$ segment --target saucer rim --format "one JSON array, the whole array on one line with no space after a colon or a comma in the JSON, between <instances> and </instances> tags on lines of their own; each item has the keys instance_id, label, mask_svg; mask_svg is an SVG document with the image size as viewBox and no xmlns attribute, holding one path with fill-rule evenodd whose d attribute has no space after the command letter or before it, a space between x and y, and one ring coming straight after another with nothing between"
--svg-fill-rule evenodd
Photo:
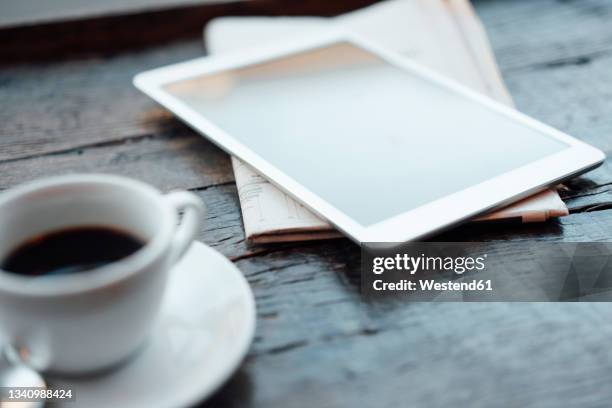
<instances>
[{"instance_id":1,"label":"saucer rim","mask_svg":"<svg viewBox=\"0 0 612 408\"><path fill-rule=\"evenodd\" d=\"M243 342L240 344L239 351L235 354L233 359L225 366L225 370L217 376L217 380L212 382L197 395L177 401L177 406L193 406L200 403L203 403L226 383L236 371L244 360L252 343L254 337L256 326L256 304L253 292L247 280L238 267L226 257L218 251L206 244L200 241L194 241L187 252L191 251L196 245L200 246L214 256L219 258L220 262L226 265L230 269L234 269L242 287L248 298L249 319L248 326Z\"/></svg>"}]
</instances>

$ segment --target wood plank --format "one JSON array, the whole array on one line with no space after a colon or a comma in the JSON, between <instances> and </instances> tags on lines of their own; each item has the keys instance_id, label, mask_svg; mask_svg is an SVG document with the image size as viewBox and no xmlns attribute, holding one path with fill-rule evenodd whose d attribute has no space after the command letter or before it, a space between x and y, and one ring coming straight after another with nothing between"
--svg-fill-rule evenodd
<instances>
[{"instance_id":1,"label":"wood plank","mask_svg":"<svg viewBox=\"0 0 612 408\"><path fill-rule=\"evenodd\" d=\"M596 57L588 64L548 67L539 67L528 70L504 72L505 80L519 110L601 149L608 157L612 156L612 140L609 136L612 132L612 118L609 114L609 95L611 88L608 84L612 84L612 72L609 68L612 63L612 54ZM612 163L607 159L601 167L582 176L565 183L567 190L563 196L589 196L592 203L604 197L598 194L590 195L599 191L600 186L605 186L612 181Z\"/></svg>"},{"instance_id":2,"label":"wood plank","mask_svg":"<svg viewBox=\"0 0 612 408\"><path fill-rule=\"evenodd\" d=\"M152 49L139 53L52 63L14 65L0 68L0 99L2 103L0 114L0 160L13 159L38 155L86 146L92 144L150 135L162 131L176 128L177 124L166 111L159 108L157 104L134 88L131 83L133 76L144 70L196 57L203 55L203 44L199 41L188 41L169 46Z\"/></svg>"},{"instance_id":3,"label":"wood plank","mask_svg":"<svg viewBox=\"0 0 612 408\"><path fill-rule=\"evenodd\" d=\"M534 1L496 2L476 1L477 10L487 28L497 58L505 80L519 110L577 137L603 150L608 156L612 155L612 119L609 114L609 88L604 84L612 84L612 71L608 68L612 62L612 26L606 23L606 16L612 13L612 4L604 1L566 2L561 3L545 0ZM599 169L565 183L566 188L562 195L572 211L607 208L606 186L612 181L611 163L607 159ZM558 27L563 27L561 36Z\"/></svg>"},{"instance_id":4,"label":"wood plank","mask_svg":"<svg viewBox=\"0 0 612 408\"><path fill-rule=\"evenodd\" d=\"M612 80L612 70L609 69L612 63L612 54L596 58L587 64L562 67L540 68L524 71L509 71L503 75L519 110L592 144L607 152L612 152L612 140L609 136L612 132L612 118L609 114L609 104Z\"/></svg>"},{"instance_id":5,"label":"wood plank","mask_svg":"<svg viewBox=\"0 0 612 408\"><path fill-rule=\"evenodd\" d=\"M419 304L366 308L348 299L324 306L302 305L304 312L287 306L272 317L262 319L258 335L282 340L286 346L251 354L237 376L205 406L283 406L362 407L535 406L555 407L605 406L612 396L608 383L612 367L603 346L611 332L608 322L609 308L607 304L544 304L538 303L510 304ZM287 294L289 304L303 301L305 295L291 301L292 292ZM352 318L369 321L370 326L359 326ZM325 329L343 326L332 333Z\"/></svg>"},{"instance_id":6,"label":"wood plank","mask_svg":"<svg viewBox=\"0 0 612 408\"><path fill-rule=\"evenodd\" d=\"M8 188L20 183L47 176L75 173L112 173L134 178L147 182L164 191L175 189L200 189L214 185L233 182L233 174L228 155L183 125L178 124L171 132L161 131L149 136L102 143L26 159L4 161L0 166L0 189Z\"/></svg>"},{"instance_id":7,"label":"wood plank","mask_svg":"<svg viewBox=\"0 0 612 408\"><path fill-rule=\"evenodd\" d=\"M562 196L571 213L599 211L612 208L612 188L610 183L599 186L596 186L588 188L582 188L574 190L569 190L563 193Z\"/></svg>"},{"instance_id":8,"label":"wood plank","mask_svg":"<svg viewBox=\"0 0 612 408\"><path fill-rule=\"evenodd\" d=\"M475 6L487 29L505 80L519 110L554 126L603 150L608 156L612 155L612 119L609 114L609 86L612 82L612 72L609 68L612 61L612 27L607 23L606 16L612 14L612 4L606 1L558 2L546 0L504 2L476 1ZM606 208L611 200L606 187L612 180L612 169L609 159L600 168L565 183L566 188L561 194L572 211L581 211Z\"/></svg>"},{"instance_id":9,"label":"wood plank","mask_svg":"<svg viewBox=\"0 0 612 408\"><path fill-rule=\"evenodd\" d=\"M222 185L214 186L202 190L194 191L202 200L206 207L207 211L206 217L199 234L199 240L207 244L216 249L231 259L247 255L254 250L246 244L236 189L234 182L227 185ZM263 253L263 249L255 252L259 253Z\"/></svg>"},{"instance_id":10,"label":"wood plank","mask_svg":"<svg viewBox=\"0 0 612 408\"><path fill-rule=\"evenodd\" d=\"M609 54L612 50L612 27L609 23L612 13L612 4L606 0L592 0L570 1L542 0L488 1L474 1L477 11L484 23L494 47L495 53L500 65L504 71L523 69L536 65L551 67L558 67L584 64L602 54Z\"/></svg>"},{"instance_id":11,"label":"wood plank","mask_svg":"<svg viewBox=\"0 0 612 408\"><path fill-rule=\"evenodd\" d=\"M612 362L599 345L606 343L612 328L608 318L610 307L606 304L543 304L539 303L451 304L409 303L396 298L392 301L365 301L359 293L355 277L359 266L359 250L345 239L311 244L274 251L236 262L254 289L258 307L258 324L255 341L241 370L206 406L402 406L409 400L411 406L472 406L475 400L482 406L497 406L500 400L515 406L526 406L545 397L551 406L594 402L612 395L605 386L612 371ZM597 213L572 215L544 230L523 226L493 232L489 229L475 228L455 232L455 237L486 241L500 250L512 250L511 238L529 242L568 240L578 241L609 240L612 236L612 210Z\"/></svg>"}]
</instances>

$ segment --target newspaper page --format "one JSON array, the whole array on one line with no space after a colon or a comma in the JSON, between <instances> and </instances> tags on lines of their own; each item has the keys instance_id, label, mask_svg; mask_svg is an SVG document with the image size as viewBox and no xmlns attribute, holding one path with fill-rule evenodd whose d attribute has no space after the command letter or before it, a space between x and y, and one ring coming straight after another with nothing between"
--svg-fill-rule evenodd
<instances>
[{"instance_id":1,"label":"newspaper page","mask_svg":"<svg viewBox=\"0 0 612 408\"><path fill-rule=\"evenodd\" d=\"M326 24L336 24L398 52L437 71L457 80L503 103L512 104L511 98L503 83L483 27L467 0L390 0L334 18L306 17L226 17L213 20L206 28L205 37L208 50L211 54L236 51L253 47L282 38L318 29ZM334 228L273 185L246 164L232 158L246 236L250 241L258 243L284 242L333 238L341 236ZM548 190L505 208L479 218L483 220L517 219L523 222L536 222L567 214L567 208L555 191Z\"/></svg>"}]
</instances>

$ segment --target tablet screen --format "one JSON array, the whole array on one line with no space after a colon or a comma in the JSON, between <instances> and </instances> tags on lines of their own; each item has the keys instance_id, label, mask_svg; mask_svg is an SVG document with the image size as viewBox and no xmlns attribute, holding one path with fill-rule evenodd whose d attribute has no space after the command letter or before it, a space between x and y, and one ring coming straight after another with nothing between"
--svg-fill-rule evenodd
<instances>
[{"instance_id":1,"label":"tablet screen","mask_svg":"<svg viewBox=\"0 0 612 408\"><path fill-rule=\"evenodd\" d=\"M374 54L348 42L338 43L231 70L198 76L165 85L164 89L303 186L364 226L371 225L528 164L569 147L562 142L545 135L419 75L395 66Z\"/></svg>"}]
</instances>

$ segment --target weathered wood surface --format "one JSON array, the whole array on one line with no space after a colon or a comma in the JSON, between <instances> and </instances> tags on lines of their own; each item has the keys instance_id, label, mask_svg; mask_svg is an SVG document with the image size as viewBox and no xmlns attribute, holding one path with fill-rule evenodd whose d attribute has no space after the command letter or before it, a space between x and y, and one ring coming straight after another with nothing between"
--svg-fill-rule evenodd
<instances>
[{"instance_id":1,"label":"weathered wood surface","mask_svg":"<svg viewBox=\"0 0 612 408\"><path fill-rule=\"evenodd\" d=\"M0 188L4 189L37 177L81 171L118 173L145 180L164 190L187 187L200 195L210 210L199 238L233 259L252 285L258 306L258 328L249 355L237 373L205 406L323 406L342 407L365 406L610 406L612 399L612 355L608 347L612 326L612 304L407 304L399 302L365 302L356 287L359 265L359 249L347 240L266 246L249 246L245 241L228 157L132 88L131 78L138 71L202 55L203 48L199 37L149 47L68 57L58 54L58 61L7 63L0 67ZM475 5L485 24L505 78L520 109L612 153L612 23L612 3L606 0L557 1L549 0L479 1ZM570 182L563 194L573 213L566 218L540 225L467 225L445 233L438 240L490 241L512 254L512 241L608 241L612 239L612 170L609 161L599 169Z\"/></svg>"}]
</instances>

